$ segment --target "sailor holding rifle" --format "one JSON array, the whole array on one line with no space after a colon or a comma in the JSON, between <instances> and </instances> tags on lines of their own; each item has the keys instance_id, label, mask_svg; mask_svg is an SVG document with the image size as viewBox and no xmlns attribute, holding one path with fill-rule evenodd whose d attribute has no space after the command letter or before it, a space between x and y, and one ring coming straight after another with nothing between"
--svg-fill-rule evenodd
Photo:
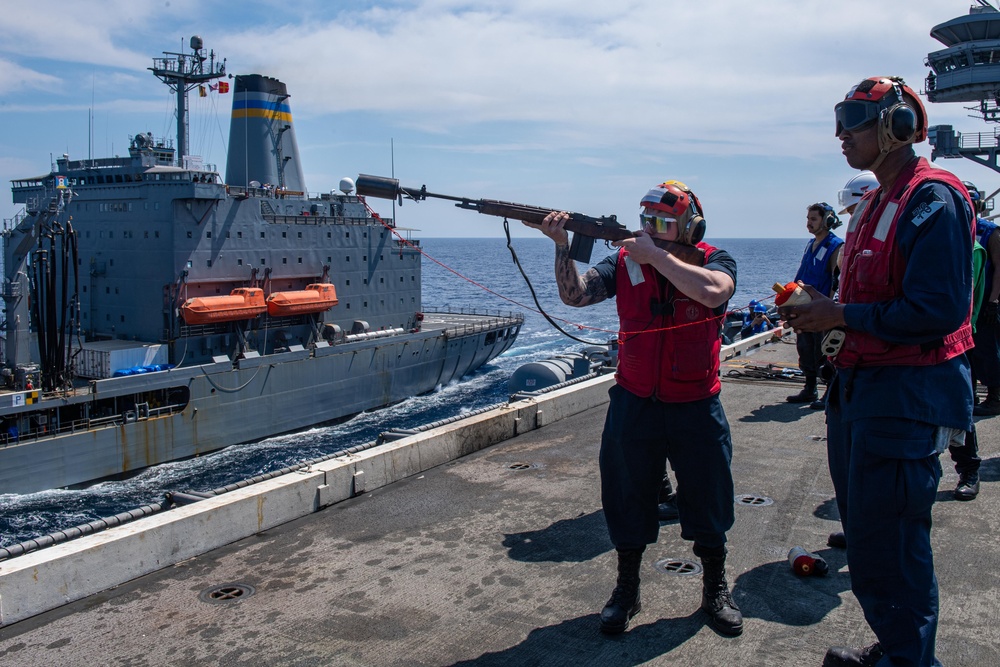
<instances>
[{"instance_id":1,"label":"sailor holding rifle","mask_svg":"<svg viewBox=\"0 0 1000 667\"><path fill-rule=\"evenodd\" d=\"M677 509L683 538L692 541L704 568L702 606L715 630L728 636L740 635L744 627L741 612L733 600L725 577L726 531L734 524L731 433L719 396L719 353L722 321L736 282L736 263L728 253L702 242L705 226L701 204L688 187L677 181L666 181L651 189L640 201L643 231L613 244L619 250L580 275L569 253L566 212L550 212L537 227L556 243L555 275L562 302L581 308L616 296L620 325L619 362L602 437L600 460L602 504L618 560L618 582L599 619L602 632L613 634L623 632L640 609L640 565L645 546L656 542L659 528L657 502L668 459L677 477ZM654 243L654 239L680 242L704 252L704 260L697 265L688 264Z\"/></svg>"}]
</instances>

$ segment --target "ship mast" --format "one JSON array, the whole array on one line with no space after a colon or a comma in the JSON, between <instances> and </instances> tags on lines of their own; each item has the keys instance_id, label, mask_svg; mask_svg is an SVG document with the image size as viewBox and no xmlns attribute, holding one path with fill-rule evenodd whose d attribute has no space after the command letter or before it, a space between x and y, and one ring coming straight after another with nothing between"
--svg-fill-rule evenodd
<instances>
[{"instance_id":1,"label":"ship mast","mask_svg":"<svg viewBox=\"0 0 1000 667\"><path fill-rule=\"evenodd\" d=\"M154 58L154 66L148 69L177 94L176 112L177 124L177 141L176 162L177 166L184 167L184 159L188 154L188 120L187 97L188 91L211 80L225 76L225 58L217 62L214 51L210 51L208 55L203 55L203 41L198 35L190 38L190 47L194 53L184 53L164 52L164 58Z\"/></svg>"}]
</instances>

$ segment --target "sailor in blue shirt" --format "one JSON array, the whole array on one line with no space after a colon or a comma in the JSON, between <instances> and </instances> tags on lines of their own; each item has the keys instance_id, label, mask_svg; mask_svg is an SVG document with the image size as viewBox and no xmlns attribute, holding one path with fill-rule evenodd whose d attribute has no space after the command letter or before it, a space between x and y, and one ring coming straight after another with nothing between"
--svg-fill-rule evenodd
<instances>
[{"instance_id":1,"label":"sailor in blue shirt","mask_svg":"<svg viewBox=\"0 0 1000 667\"><path fill-rule=\"evenodd\" d=\"M825 296L832 297L836 290L839 273L839 263L843 240L832 231L843 224L830 204L822 202L810 205L807 209L807 229L814 237L807 242L795 280L811 286ZM803 332L797 334L796 343L800 369L805 377L805 387L797 394L788 396L786 401L796 403L809 403L812 409L825 409L825 401L818 397L817 381L824 359L821 344L825 332Z\"/></svg>"}]
</instances>

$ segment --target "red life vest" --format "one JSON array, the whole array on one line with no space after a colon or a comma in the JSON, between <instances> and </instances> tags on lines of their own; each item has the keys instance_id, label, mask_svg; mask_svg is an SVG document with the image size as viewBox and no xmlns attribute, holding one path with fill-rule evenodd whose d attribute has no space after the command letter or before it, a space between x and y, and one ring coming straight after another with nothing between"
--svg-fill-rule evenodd
<instances>
[{"instance_id":1,"label":"red life vest","mask_svg":"<svg viewBox=\"0 0 1000 667\"><path fill-rule=\"evenodd\" d=\"M902 284L907 264L894 241L899 221L914 193L927 181L943 182L968 197L966 188L957 177L947 171L931 167L925 158L919 158L901 172L893 192L889 196L880 188L867 194L859 205L864 207L851 222L846 238L842 264L844 268L840 294L840 303L872 303L891 300L902 296ZM893 344L867 333L848 329L842 349L834 359L835 366L842 367L897 365L934 365L955 357L972 347L971 302L969 313L958 330L946 336L935 347ZM877 192L882 194L882 200L873 206ZM974 230L975 217L969 232L971 242Z\"/></svg>"},{"instance_id":2,"label":"red life vest","mask_svg":"<svg viewBox=\"0 0 1000 667\"><path fill-rule=\"evenodd\" d=\"M661 401L674 403L695 401L717 394L722 387L718 376L721 341L721 319L708 307L681 293L650 265L634 265L642 268L643 282L632 286L625 260L629 253L622 247L618 255L616 275L616 302L621 327L616 378L618 384L632 393L642 397L654 396ZM701 241L696 247L704 250L706 259L717 249Z\"/></svg>"}]
</instances>

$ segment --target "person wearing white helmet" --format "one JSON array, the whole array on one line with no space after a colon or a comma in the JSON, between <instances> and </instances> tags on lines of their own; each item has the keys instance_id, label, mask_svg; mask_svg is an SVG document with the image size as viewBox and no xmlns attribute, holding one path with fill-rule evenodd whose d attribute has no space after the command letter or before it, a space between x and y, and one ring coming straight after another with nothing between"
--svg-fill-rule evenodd
<instances>
[{"instance_id":1,"label":"person wearing white helmet","mask_svg":"<svg viewBox=\"0 0 1000 667\"><path fill-rule=\"evenodd\" d=\"M701 204L688 186L669 180L652 188L640 201L642 230L633 237L613 243L619 250L580 275L569 253L566 212L554 212L535 226L556 243L555 276L562 302L575 307L586 306L614 297L620 321L618 365L602 437L599 461L602 505L612 544L616 547L618 575L615 590L600 614L600 631L609 634L622 633L641 608L639 588L642 556L648 544L656 543L659 529L657 500L668 461L678 481L676 500L682 539L692 541L703 568L702 608L716 631L733 637L743 631L743 617L732 597L725 575L727 532L734 524L731 432L720 400L719 359L722 323L736 283L736 264L731 255L702 241L705 225ZM686 263L656 241L673 242L698 248L696 263Z\"/></svg>"},{"instance_id":2,"label":"person wearing white helmet","mask_svg":"<svg viewBox=\"0 0 1000 667\"><path fill-rule=\"evenodd\" d=\"M941 666L935 654L939 599L931 539L932 512L942 471L939 456L949 444L961 445L972 426L972 390L967 352L972 346L973 239L975 218L968 192L957 177L917 156L912 145L927 138L927 113L915 92L898 77L869 77L858 84L834 107L837 139L849 166L872 170L880 186L862 196L846 233L838 303L807 286L811 302L778 310L796 331L844 330L844 339L832 359L837 368L827 404L827 449L830 472L845 533L852 590L878 642L865 647L832 647L826 652L823 667L894 665Z\"/></svg>"},{"instance_id":3,"label":"person wearing white helmet","mask_svg":"<svg viewBox=\"0 0 1000 667\"><path fill-rule=\"evenodd\" d=\"M842 215L845 213L852 215L861 199L867 192L878 188L878 182L873 172L865 170L852 177L838 193L838 203L842 208L838 213Z\"/></svg>"}]
</instances>

